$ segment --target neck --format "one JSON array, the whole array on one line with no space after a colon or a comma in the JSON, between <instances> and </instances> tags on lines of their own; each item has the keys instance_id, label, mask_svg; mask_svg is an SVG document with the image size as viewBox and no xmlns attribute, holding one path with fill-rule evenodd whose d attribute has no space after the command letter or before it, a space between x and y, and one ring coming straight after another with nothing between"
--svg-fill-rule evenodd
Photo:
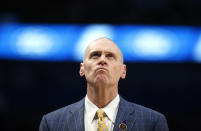
<instances>
[{"instance_id":1,"label":"neck","mask_svg":"<svg viewBox=\"0 0 201 131\"><path fill-rule=\"evenodd\" d=\"M109 104L117 95L118 93L118 86L115 86L111 87L100 85L102 86L90 86L88 83L87 88L87 95L90 101L92 101L92 103L94 103L98 108L102 108Z\"/></svg>"}]
</instances>

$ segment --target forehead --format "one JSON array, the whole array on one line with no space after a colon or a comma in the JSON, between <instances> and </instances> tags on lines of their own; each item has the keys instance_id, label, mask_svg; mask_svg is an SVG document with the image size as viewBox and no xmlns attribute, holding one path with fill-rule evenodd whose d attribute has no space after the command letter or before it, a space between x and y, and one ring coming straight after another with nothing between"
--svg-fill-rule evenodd
<instances>
[{"instance_id":1,"label":"forehead","mask_svg":"<svg viewBox=\"0 0 201 131\"><path fill-rule=\"evenodd\" d=\"M85 55L92 53L90 52L99 51L110 52L115 54L117 55L121 55L121 52L117 45L112 41L107 39L99 39L101 40L96 40L89 45L85 53L87 54Z\"/></svg>"}]
</instances>

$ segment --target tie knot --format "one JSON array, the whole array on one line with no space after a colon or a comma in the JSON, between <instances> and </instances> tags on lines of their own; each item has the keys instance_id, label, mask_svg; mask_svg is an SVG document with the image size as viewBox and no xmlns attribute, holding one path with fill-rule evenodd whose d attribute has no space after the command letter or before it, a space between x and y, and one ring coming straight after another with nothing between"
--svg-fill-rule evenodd
<instances>
[{"instance_id":1,"label":"tie knot","mask_svg":"<svg viewBox=\"0 0 201 131\"><path fill-rule=\"evenodd\" d=\"M101 109L100 108L97 112L97 114L99 118L103 118L104 113L105 114L103 110Z\"/></svg>"}]
</instances>

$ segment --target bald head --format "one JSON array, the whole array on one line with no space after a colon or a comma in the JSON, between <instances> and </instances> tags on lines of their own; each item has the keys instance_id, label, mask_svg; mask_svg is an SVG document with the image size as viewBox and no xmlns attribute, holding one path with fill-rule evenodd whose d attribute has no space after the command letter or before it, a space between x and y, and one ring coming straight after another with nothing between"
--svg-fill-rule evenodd
<instances>
[{"instance_id":1,"label":"bald head","mask_svg":"<svg viewBox=\"0 0 201 131\"><path fill-rule=\"evenodd\" d=\"M101 50L109 51L110 50L116 51L117 57L120 57L121 62L123 63L123 56L121 51L117 45L111 40L107 38L99 38L95 40L90 43L86 49L85 52L83 59L84 62L85 60L89 54L89 53L93 51L98 50L101 48Z\"/></svg>"}]
</instances>

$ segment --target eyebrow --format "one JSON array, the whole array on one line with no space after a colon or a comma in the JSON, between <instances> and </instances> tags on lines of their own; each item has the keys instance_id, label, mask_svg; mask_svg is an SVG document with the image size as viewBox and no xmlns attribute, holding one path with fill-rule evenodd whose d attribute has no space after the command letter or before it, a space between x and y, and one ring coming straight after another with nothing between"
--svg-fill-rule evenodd
<instances>
[{"instance_id":1,"label":"eyebrow","mask_svg":"<svg viewBox=\"0 0 201 131\"><path fill-rule=\"evenodd\" d=\"M96 54L100 55L101 53L101 51L93 51L89 54L89 58L90 58L94 55Z\"/></svg>"},{"instance_id":2,"label":"eyebrow","mask_svg":"<svg viewBox=\"0 0 201 131\"><path fill-rule=\"evenodd\" d=\"M89 57L90 59L93 55L97 54L98 55L102 54L102 51L92 51L93 52L90 52ZM111 54L115 57L113 58L116 58L116 54L113 52L109 51L105 51L106 54Z\"/></svg>"}]
</instances>

